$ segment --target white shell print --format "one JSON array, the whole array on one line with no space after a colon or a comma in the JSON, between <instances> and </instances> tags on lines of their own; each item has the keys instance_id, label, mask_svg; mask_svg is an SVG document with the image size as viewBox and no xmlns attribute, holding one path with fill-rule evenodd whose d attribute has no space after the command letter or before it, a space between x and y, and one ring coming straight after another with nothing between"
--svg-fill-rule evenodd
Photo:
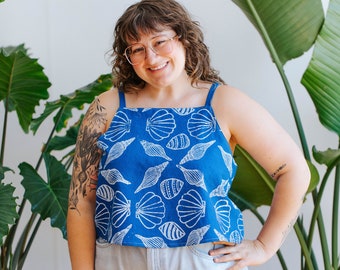
<instances>
[{"instance_id":1,"label":"white shell print","mask_svg":"<svg viewBox=\"0 0 340 270\"><path fill-rule=\"evenodd\" d=\"M214 230L214 231L217 236L219 240L220 241L224 241L229 242L229 240L221 233L215 229Z\"/></svg>"},{"instance_id":2,"label":"white shell print","mask_svg":"<svg viewBox=\"0 0 340 270\"><path fill-rule=\"evenodd\" d=\"M137 234L135 236L141 240L146 248L167 248L167 246L163 239L159 237L155 237L147 238Z\"/></svg>"},{"instance_id":3,"label":"white shell print","mask_svg":"<svg viewBox=\"0 0 340 270\"><path fill-rule=\"evenodd\" d=\"M117 190L112 206L112 222L114 227L120 227L125 221L128 216L130 216L131 212L130 208L131 206L131 201L126 198L122 192L118 191Z\"/></svg>"},{"instance_id":4,"label":"white shell print","mask_svg":"<svg viewBox=\"0 0 340 270\"><path fill-rule=\"evenodd\" d=\"M181 133L175 136L170 139L166 146L168 149L175 150L179 150L184 149L190 146L190 140L188 136L184 133Z\"/></svg>"},{"instance_id":5,"label":"white shell print","mask_svg":"<svg viewBox=\"0 0 340 270\"><path fill-rule=\"evenodd\" d=\"M187 182L192 185L203 188L205 190L206 190L206 186L204 181L204 177L203 173L199 170L193 169L187 169L182 166L178 165L176 165L183 173L184 176Z\"/></svg>"},{"instance_id":6,"label":"white shell print","mask_svg":"<svg viewBox=\"0 0 340 270\"><path fill-rule=\"evenodd\" d=\"M109 186L104 184L99 186L96 192L97 197L102 199L107 202L112 201L112 200L114 196L114 190Z\"/></svg>"},{"instance_id":7,"label":"white shell print","mask_svg":"<svg viewBox=\"0 0 340 270\"><path fill-rule=\"evenodd\" d=\"M192 136L199 139L203 139L207 137L213 132L216 130L216 121L212 114L211 114L209 110L205 109L200 109L197 113L193 113L188 121L187 127L190 134Z\"/></svg>"},{"instance_id":8,"label":"white shell print","mask_svg":"<svg viewBox=\"0 0 340 270\"><path fill-rule=\"evenodd\" d=\"M164 179L160 184L160 188L161 192L166 199L171 199L177 196L181 190L183 186L184 182L178 179L174 178Z\"/></svg>"},{"instance_id":9,"label":"white shell print","mask_svg":"<svg viewBox=\"0 0 340 270\"><path fill-rule=\"evenodd\" d=\"M237 220L238 230L242 233L242 237L244 233L244 228L243 217L242 213L240 213L238 218Z\"/></svg>"},{"instance_id":10,"label":"white shell print","mask_svg":"<svg viewBox=\"0 0 340 270\"><path fill-rule=\"evenodd\" d=\"M228 232L230 228L230 214L231 208L227 200L219 200L214 206L216 214L217 220L219 224L221 230L224 234Z\"/></svg>"},{"instance_id":11,"label":"white shell print","mask_svg":"<svg viewBox=\"0 0 340 270\"><path fill-rule=\"evenodd\" d=\"M222 197L226 197L230 189L230 185L231 186L228 180L222 180L221 184L215 189L210 193L210 197L215 197L213 196Z\"/></svg>"},{"instance_id":12,"label":"white shell print","mask_svg":"<svg viewBox=\"0 0 340 270\"><path fill-rule=\"evenodd\" d=\"M115 143L111 148L108 154L108 158L107 159L104 167L106 167L108 163L115 159L119 158L124 152L129 145L136 139L134 138L132 138L128 140Z\"/></svg>"},{"instance_id":13,"label":"white shell print","mask_svg":"<svg viewBox=\"0 0 340 270\"><path fill-rule=\"evenodd\" d=\"M151 229L160 224L165 215L165 207L161 197L151 192L147 192L141 199L137 204L136 202L136 218L138 218L145 228Z\"/></svg>"},{"instance_id":14,"label":"white shell print","mask_svg":"<svg viewBox=\"0 0 340 270\"><path fill-rule=\"evenodd\" d=\"M230 234L230 239L229 241L237 244L241 243L242 239L241 235L240 235L239 231L236 230L234 231Z\"/></svg>"},{"instance_id":15,"label":"white shell print","mask_svg":"<svg viewBox=\"0 0 340 270\"><path fill-rule=\"evenodd\" d=\"M188 192L183 195L179 201L177 206L176 208L180 221L184 224L189 228L190 228L194 227L201 218L205 216L205 207L206 203L205 202L197 191L193 190L189 190Z\"/></svg>"},{"instance_id":16,"label":"white shell print","mask_svg":"<svg viewBox=\"0 0 340 270\"><path fill-rule=\"evenodd\" d=\"M199 143L193 146L184 157L180 162L180 164L183 164L189 161L201 159L204 155L206 151L215 141L216 140L205 143Z\"/></svg>"},{"instance_id":17,"label":"white shell print","mask_svg":"<svg viewBox=\"0 0 340 270\"><path fill-rule=\"evenodd\" d=\"M207 225L205 226L200 228L192 231L190 233L187 240L186 246L196 245L200 244L201 241L208 230L209 230L210 226L211 225Z\"/></svg>"},{"instance_id":18,"label":"white shell print","mask_svg":"<svg viewBox=\"0 0 340 270\"><path fill-rule=\"evenodd\" d=\"M174 222L167 222L165 223L159 227L159 229L164 236L166 238L169 240L178 240L182 238L185 234L184 230L176 223Z\"/></svg>"},{"instance_id":19,"label":"white shell print","mask_svg":"<svg viewBox=\"0 0 340 270\"><path fill-rule=\"evenodd\" d=\"M108 145L105 143L101 141L97 141L97 144L98 148L99 148L104 151L108 148Z\"/></svg>"},{"instance_id":20,"label":"white shell print","mask_svg":"<svg viewBox=\"0 0 340 270\"><path fill-rule=\"evenodd\" d=\"M192 108L173 108L173 109L177 114L182 116L187 115L191 113L196 109Z\"/></svg>"},{"instance_id":21,"label":"white shell print","mask_svg":"<svg viewBox=\"0 0 340 270\"><path fill-rule=\"evenodd\" d=\"M157 166L156 166L148 168L145 173L142 181L138 188L136 189L135 193L137 193L141 190L152 186L155 185L158 181L164 169L165 169L169 162L167 161Z\"/></svg>"},{"instance_id":22,"label":"white shell print","mask_svg":"<svg viewBox=\"0 0 340 270\"><path fill-rule=\"evenodd\" d=\"M130 132L131 125L131 121L125 113L121 111L118 111L114 117L111 123L110 127L107 132L104 133L104 138L112 142L116 141L127 133Z\"/></svg>"},{"instance_id":23,"label":"white shell print","mask_svg":"<svg viewBox=\"0 0 340 270\"><path fill-rule=\"evenodd\" d=\"M167 156L165 151L163 147L161 145L155 144L154 143L143 140L139 143L141 143L144 149L146 154L150 156L161 157L165 159L170 161L171 159L171 158Z\"/></svg>"},{"instance_id":24,"label":"white shell print","mask_svg":"<svg viewBox=\"0 0 340 270\"><path fill-rule=\"evenodd\" d=\"M108 183L112 185L117 184L115 183L120 182L128 185L131 184L128 180L124 179L124 178L120 172L116 169L108 169L110 170L105 170L101 171L102 176L103 176Z\"/></svg>"},{"instance_id":25,"label":"white shell print","mask_svg":"<svg viewBox=\"0 0 340 270\"><path fill-rule=\"evenodd\" d=\"M110 242L118 245L122 245L124 238L129 231L132 227L132 224L129 225L129 226L122 230L114 234Z\"/></svg>"},{"instance_id":26,"label":"white shell print","mask_svg":"<svg viewBox=\"0 0 340 270\"><path fill-rule=\"evenodd\" d=\"M105 205L106 204L100 203L96 205L96 210L95 221L96 227L100 230L102 234L106 234L106 231L109 223L110 215L109 211Z\"/></svg>"},{"instance_id":27,"label":"white shell print","mask_svg":"<svg viewBox=\"0 0 340 270\"><path fill-rule=\"evenodd\" d=\"M229 172L230 178L232 175L232 168L233 158L231 154L225 151L224 150L221 146L218 146L218 148L219 148L222 155L223 160Z\"/></svg>"},{"instance_id":28,"label":"white shell print","mask_svg":"<svg viewBox=\"0 0 340 270\"><path fill-rule=\"evenodd\" d=\"M176 126L173 114L170 113L165 110L158 110L153 116L147 119L146 127L146 131L148 131L150 135L154 140L159 141L170 136Z\"/></svg>"}]
</instances>

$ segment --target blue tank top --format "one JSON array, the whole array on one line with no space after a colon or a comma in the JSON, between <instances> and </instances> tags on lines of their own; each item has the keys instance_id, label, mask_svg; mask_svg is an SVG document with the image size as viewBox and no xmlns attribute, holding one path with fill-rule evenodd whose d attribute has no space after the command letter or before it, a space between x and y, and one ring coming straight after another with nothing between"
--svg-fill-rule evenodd
<instances>
[{"instance_id":1,"label":"blue tank top","mask_svg":"<svg viewBox=\"0 0 340 270\"><path fill-rule=\"evenodd\" d=\"M210 103L218 84L212 84L204 106L188 108L126 108L124 92L119 92L120 105L108 129L98 140L98 146L103 152L100 163L98 179L95 219L97 240L122 245L156 248L187 246L216 241L241 242L244 235L242 213L229 198L228 194L237 169L229 144L220 129Z\"/></svg>"}]
</instances>

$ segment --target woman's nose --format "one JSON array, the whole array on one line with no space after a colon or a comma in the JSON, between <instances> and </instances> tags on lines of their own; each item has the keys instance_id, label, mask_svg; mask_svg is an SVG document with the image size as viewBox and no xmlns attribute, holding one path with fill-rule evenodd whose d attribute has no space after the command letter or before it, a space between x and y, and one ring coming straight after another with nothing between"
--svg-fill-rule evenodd
<instances>
[{"instance_id":1,"label":"woman's nose","mask_svg":"<svg viewBox=\"0 0 340 270\"><path fill-rule=\"evenodd\" d=\"M145 52L146 54L145 56L146 60L151 61L157 56L157 54L151 47L147 47Z\"/></svg>"}]
</instances>

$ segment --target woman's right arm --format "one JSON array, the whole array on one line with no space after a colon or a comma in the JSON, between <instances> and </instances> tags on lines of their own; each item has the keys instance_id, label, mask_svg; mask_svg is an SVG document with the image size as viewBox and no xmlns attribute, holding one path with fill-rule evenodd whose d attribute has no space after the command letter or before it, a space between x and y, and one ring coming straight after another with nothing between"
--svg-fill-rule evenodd
<instances>
[{"instance_id":1,"label":"woman's right arm","mask_svg":"<svg viewBox=\"0 0 340 270\"><path fill-rule=\"evenodd\" d=\"M67 230L69 251L73 270L80 270L94 269L95 245L95 227L94 220L96 196L96 192L98 169L101 153L97 145L98 137L105 132L107 124L107 112L105 108L101 103L98 97L90 106L84 118L78 134L74 159L72 178L70 187L67 220Z\"/></svg>"}]
</instances>

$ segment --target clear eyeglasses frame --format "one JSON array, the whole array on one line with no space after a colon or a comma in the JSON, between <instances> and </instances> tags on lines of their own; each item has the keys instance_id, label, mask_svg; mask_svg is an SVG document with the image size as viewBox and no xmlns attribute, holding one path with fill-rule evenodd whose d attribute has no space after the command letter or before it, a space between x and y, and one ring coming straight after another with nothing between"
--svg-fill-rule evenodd
<instances>
[{"instance_id":1,"label":"clear eyeglasses frame","mask_svg":"<svg viewBox=\"0 0 340 270\"><path fill-rule=\"evenodd\" d=\"M173 41L176 39L181 38L177 35L174 36L169 38L170 37L164 36L158 36L150 40L148 46L155 54L160 55L166 55L171 53L173 49ZM129 46L125 49L124 54L124 55L128 61L131 65L137 65L141 63L145 60L146 56L146 53L147 49L145 45L141 43L136 43L134 44Z\"/></svg>"}]
</instances>

